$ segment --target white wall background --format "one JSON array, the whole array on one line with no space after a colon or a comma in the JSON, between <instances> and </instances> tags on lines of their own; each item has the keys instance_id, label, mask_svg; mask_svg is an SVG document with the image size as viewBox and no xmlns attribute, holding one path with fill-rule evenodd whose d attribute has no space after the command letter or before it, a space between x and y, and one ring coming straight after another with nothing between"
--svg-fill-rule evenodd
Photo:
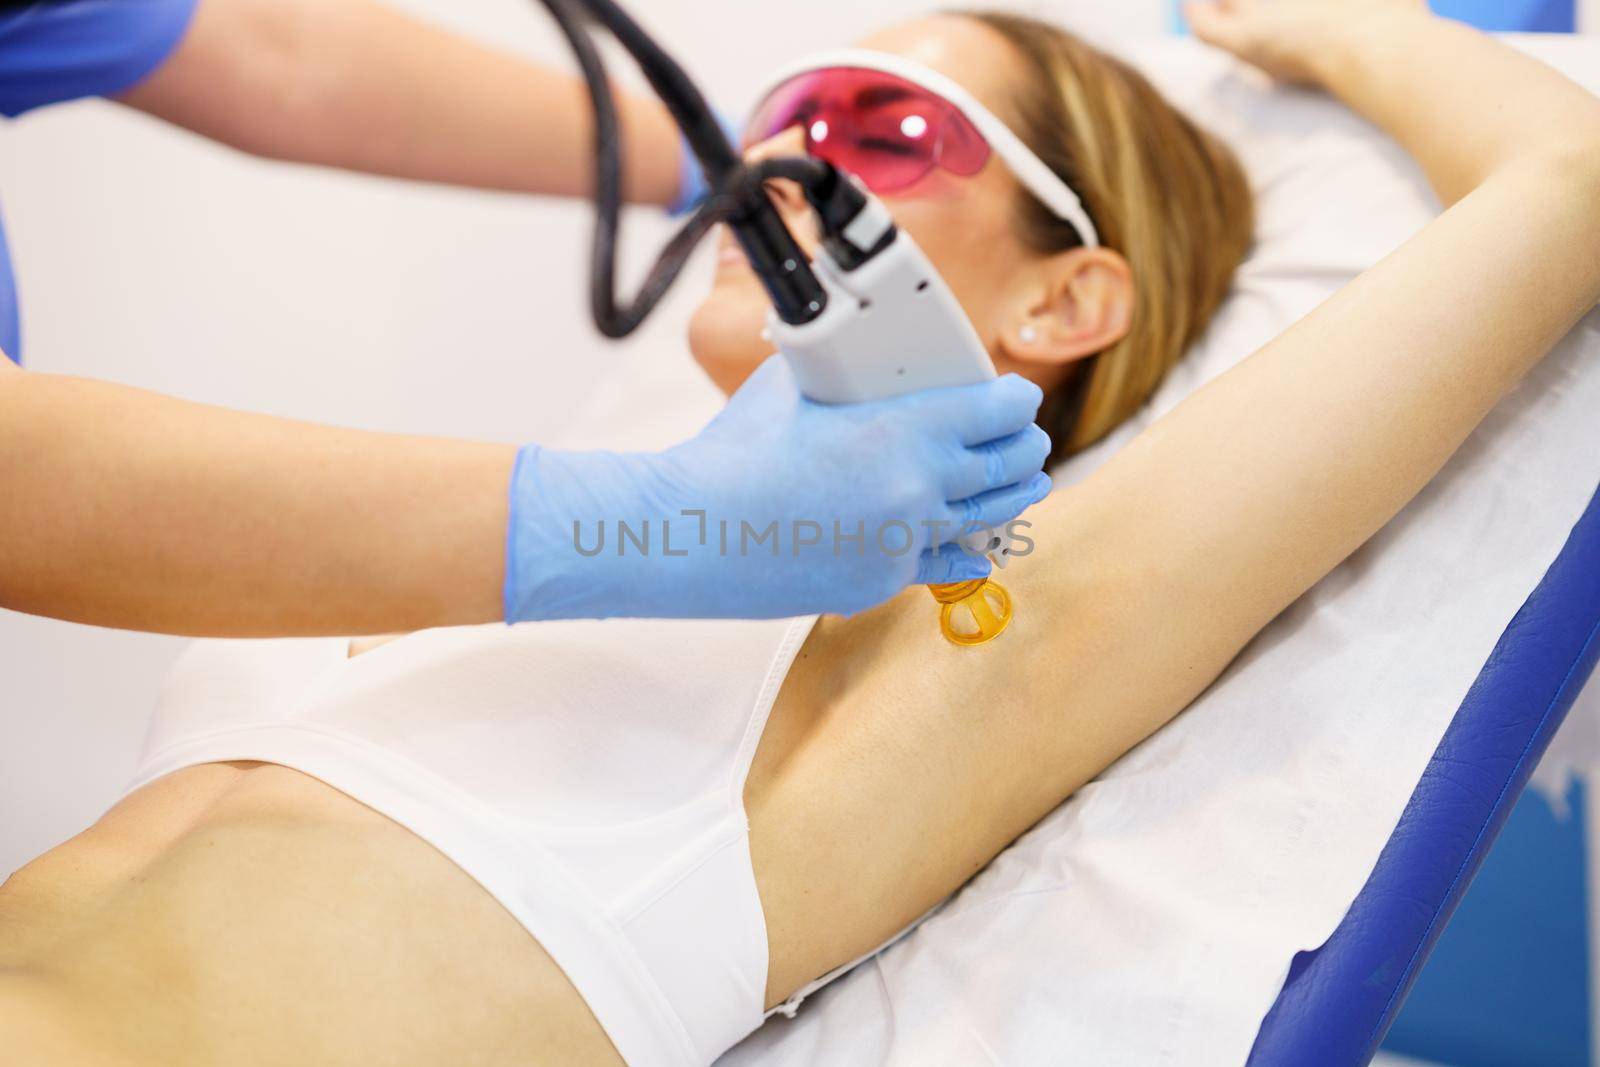
<instances>
[{"instance_id":1,"label":"white wall background","mask_svg":"<svg viewBox=\"0 0 1600 1067\"><path fill-rule=\"evenodd\" d=\"M28 363L32 369L109 379L207 402L355 426L519 441L560 436L597 375L620 357L588 327L584 287L588 225L584 206L435 189L260 163L230 153L104 103L61 106L0 127L0 194L22 288ZM0 877L91 823L119 793L136 760L155 690L184 642L0 613ZM804 5L755 0L637 0L631 5L723 105L736 107L769 67L809 49L840 44L878 25L935 7L924 0L809 0ZM400 6L484 40L565 66L568 60L539 6L527 0L408 0ZM1063 3L1043 5L1085 31L1159 30L1167 24L1165 0ZM697 282L690 276L665 314L634 344L675 346ZM648 252L664 230L643 215L632 220L634 248ZM0 521L27 523L24 513L0 515Z\"/></svg>"}]
</instances>

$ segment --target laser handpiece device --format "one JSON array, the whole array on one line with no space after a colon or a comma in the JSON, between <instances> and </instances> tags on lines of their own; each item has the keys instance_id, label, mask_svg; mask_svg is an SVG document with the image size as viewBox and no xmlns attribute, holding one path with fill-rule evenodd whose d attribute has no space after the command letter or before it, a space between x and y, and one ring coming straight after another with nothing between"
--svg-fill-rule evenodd
<instances>
[{"instance_id":1,"label":"laser handpiece device","mask_svg":"<svg viewBox=\"0 0 1600 1067\"><path fill-rule=\"evenodd\" d=\"M815 203L826 235L812 270L827 299L820 314L802 323L785 322L775 311L769 314L767 334L789 361L804 395L823 402L844 403L882 399L922 389L971 384L997 377L991 358L952 292L916 243L897 228L884 205L849 178L835 177L856 196L832 196L833 203ZM993 639L1008 626L1012 611L1008 591L989 579L929 587L941 605L941 630L956 644L980 644ZM986 528L967 532L962 540L967 552L988 553L996 566L1004 567L1009 546ZM958 613L967 617L972 626L956 626ZM847 218L829 217L854 208Z\"/></svg>"},{"instance_id":2,"label":"laser handpiece device","mask_svg":"<svg viewBox=\"0 0 1600 1067\"><path fill-rule=\"evenodd\" d=\"M596 138L596 215L591 282L591 306L598 329L611 338L626 336L648 316L675 279L696 244L716 222L727 222L772 302L768 333L790 364L803 393L816 401L841 403L881 399L933 387L972 384L996 377L991 359L947 285L910 237L900 232L880 201L827 163L808 157L770 159L746 166L692 80L613 0L542 0L575 53L593 102ZM631 305L619 308L615 294L615 255L621 203L621 140L619 119L601 58L583 22L586 17L602 24L630 54L675 119L714 191L666 246ZM929 588L941 605L941 631L955 644L989 642L1007 627L1012 612L1009 594L995 582L982 579ZM784 177L800 184L821 225L822 249L814 263L807 259L764 190L765 181ZM1005 565L1005 546L986 529L966 538L968 551L988 552L997 566ZM973 628L955 626L957 607L969 614Z\"/></svg>"}]
</instances>

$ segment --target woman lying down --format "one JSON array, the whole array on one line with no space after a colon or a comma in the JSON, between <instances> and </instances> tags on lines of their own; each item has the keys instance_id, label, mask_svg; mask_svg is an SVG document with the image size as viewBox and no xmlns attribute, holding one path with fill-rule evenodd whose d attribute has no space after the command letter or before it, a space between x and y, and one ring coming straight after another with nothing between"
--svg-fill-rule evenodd
<instances>
[{"instance_id":1,"label":"woman lying down","mask_svg":"<svg viewBox=\"0 0 1600 1067\"><path fill-rule=\"evenodd\" d=\"M199 645L177 670L160 711L140 786L90 829L16 873L0 892L0 1035L11 1063L706 1064L774 1010L904 930L1076 789L1183 709L1274 616L1373 534L1423 487L1501 396L1600 298L1600 103L1539 64L1405 0L1237 0L1191 12L1197 33L1284 78L1320 84L1393 134L1423 165L1448 209L1439 219L1271 344L1189 399L1086 479L1030 511L1037 551L1005 573L1022 610L1001 640L974 650L946 643L917 589L864 616L749 623L584 622L421 632L371 649L320 640ZM953 286L1001 369L1033 378L1049 395L1043 421L1063 452L1086 446L1136 409L1206 323L1248 241L1248 192L1233 158L1125 67L1052 27L991 13L932 17L883 30L863 47L901 59L895 76L863 70L809 76L759 112L749 151L822 150L813 116L825 110L860 168ZM697 359L729 391L763 362L761 288L735 254L727 254L691 335ZM1102 246L1045 206L1050 190L1020 183L1018 155L978 138L969 116L917 84L925 68L951 78L1005 123L1085 204ZM939 122L944 156L912 165L884 131L883 107Z\"/></svg>"}]
</instances>

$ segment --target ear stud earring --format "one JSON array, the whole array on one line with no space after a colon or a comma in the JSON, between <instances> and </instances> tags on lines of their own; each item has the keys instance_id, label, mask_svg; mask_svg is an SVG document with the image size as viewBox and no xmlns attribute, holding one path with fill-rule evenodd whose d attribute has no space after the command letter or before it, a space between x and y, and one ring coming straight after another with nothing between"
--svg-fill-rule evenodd
<instances>
[{"instance_id":1,"label":"ear stud earring","mask_svg":"<svg viewBox=\"0 0 1600 1067\"><path fill-rule=\"evenodd\" d=\"M1036 340L1037 336L1035 328L1030 325L1024 325L1019 330L1018 336L1020 341L1024 343L1030 343Z\"/></svg>"}]
</instances>

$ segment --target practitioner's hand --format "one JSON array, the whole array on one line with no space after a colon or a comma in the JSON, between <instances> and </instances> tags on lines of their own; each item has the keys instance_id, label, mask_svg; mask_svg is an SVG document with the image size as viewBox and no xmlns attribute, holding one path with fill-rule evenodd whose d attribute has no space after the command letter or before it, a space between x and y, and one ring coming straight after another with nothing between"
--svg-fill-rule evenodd
<instances>
[{"instance_id":1,"label":"practitioner's hand","mask_svg":"<svg viewBox=\"0 0 1600 1067\"><path fill-rule=\"evenodd\" d=\"M1049 478L1040 471L1049 449L1049 438L1032 423L1043 396L1037 386L1013 375L971 387L932 390L880 402L839 405L816 404L800 395L785 360L775 356L762 365L699 436L660 454L571 453L526 447L513 476L505 606L508 620L599 617L775 618L815 613L855 613L881 602L913 582L949 582L984 576L991 564L954 543L963 529L983 525L1005 537L1005 525L1049 492Z\"/></svg>"},{"instance_id":2,"label":"practitioner's hand","mask_svg":"<svg viewBox=\"0 0 1600 1067\"><path fill-rule=\"evenodd\" d=\"M1189 0L1183 10L1196 37L1232 53L1281 80L1298 84L1323 84L1323 63L1337 62L1346 47L1359 47L1364 33L1386 33L1392 20L1430 16L1426 0Z\"/></svg>"}]
</instances>

